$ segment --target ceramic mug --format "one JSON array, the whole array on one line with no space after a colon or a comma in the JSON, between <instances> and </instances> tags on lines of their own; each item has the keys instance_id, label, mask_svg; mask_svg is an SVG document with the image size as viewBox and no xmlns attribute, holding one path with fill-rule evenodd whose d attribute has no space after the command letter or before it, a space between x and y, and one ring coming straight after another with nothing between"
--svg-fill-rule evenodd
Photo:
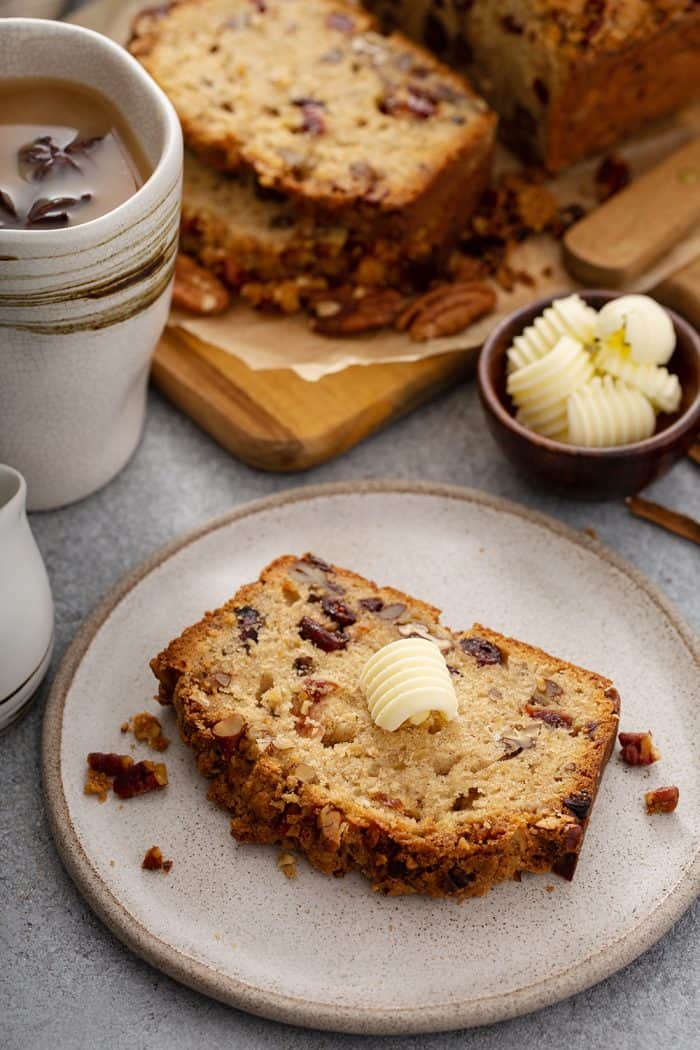
<instances>
[{"instance_id":1,"label":"ceramic mug","mask_svg":"<svg viewBox=\"0 0 700 1050\"><path fill-rule=\"evenodd\" d=\"M52 653L54 620L52 596L46 570L28 523L26 513L26 483L21 474L9 466L0 465L0 732L18 717L30 701L46 673Z\"/></svg>"},{"instance_id":2,"label":"ceramic mug","mask_svg":"<svg viewBox=\"0 0 700 1050\"><path fill-rule=\"evenodd\" d=\"M124 466L138 444L143 425L150 358L167 319L178 234L182 168L182 136L175 110L155 83L125 50L99 33L59 22L27 19L0 19L0 78L41 76L90 86L114 102L134 134L152 168L152 174L131 198L110 212L81 225L60 229L0 230L0 460L14 463L27 479L29 509L48 509L80 499L104 485Z\"/></svg>"}]
</instances>

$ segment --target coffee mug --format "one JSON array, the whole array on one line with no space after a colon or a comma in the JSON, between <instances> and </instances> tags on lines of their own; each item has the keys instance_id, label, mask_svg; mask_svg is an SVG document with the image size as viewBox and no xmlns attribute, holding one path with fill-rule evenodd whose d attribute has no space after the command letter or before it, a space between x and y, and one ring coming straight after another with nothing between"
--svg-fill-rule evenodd
<instances>
[{"instance_id":1,"label":"coffee mug","mask_svg":"<svg viewBox=\"0 0 700 1050\"><path fill-rule=\"evenodd\" d=\"M21 474L9 466L0 465L0 732L11 724L28 705L46 673L52 655L54 615L49 581L40 553L30 529L26 514L26 483Z\"/></svg>"},{"instance_id":2,"label":"coffee mug","mask_svg":"<svg viewBox=\"0 0 700 1050\"><path fill-rule=\"evenodd\" d=\"M143 69L123 48L96 32L60 22L12 18L0 20L0 79L40 76L84 85L113 101L141 147L153 173L130 198L110 212L82 224L59 229L0 229L0 461L13 462L26 478L29 510L48 509L78 500L104 485L124 466L139 442L144 420L147 381L151 356L167 319L178 234L182 168L182 139L179 121L169 101Z\"/></svg>"}]
</instances>

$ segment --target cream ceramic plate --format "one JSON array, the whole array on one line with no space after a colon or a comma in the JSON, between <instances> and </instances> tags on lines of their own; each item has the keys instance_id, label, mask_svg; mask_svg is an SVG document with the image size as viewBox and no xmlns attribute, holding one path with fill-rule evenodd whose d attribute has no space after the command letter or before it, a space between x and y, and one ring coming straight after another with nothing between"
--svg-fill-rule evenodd
<instances>
[{"instance_id":1,"label":"cream ceramic plate","mask_svg":"<svg viewBox=\"0 0 700 1050\"><path fill-rule=\"evenodd\" d=\"M698 685L700 658L688 631L654 588L624 563L588 539L529 511L472 491L421 485L368 483L301 490L237 509L171 545L120 585L82 629L63 663L47 707L44 740L45 791L54 834L65 865L92 906L119 938L156 967L215 998L272 1018L310 1026L360 1032L420 1032L486 1023L548 1005L600 980L626 964L664 934L699 890ZM104 806L81 793L88 750L123 750L128 740L118 730L123 719L152 705L155 684L147 660L184 627L224 600L279 553L308 550L442 606L446 624L463 628L478 620L615 678L622 696L624 729L654 729L664 760L647 770L628 769L613 758L602 786L575 881L528 876L463 905L417 898L389 899L375 895L360 876L327 879L299 862L299 878L288 882L277 868L275 848L236 845L229 835L227 816L205 800L206 784L195 772L192 754L175 738L166 755L171 783L167 791L119 805L113 795ZM643 790L662 783L679 785L681 802L675 816L645 816ZM169 876L141 871L141 857L156 842L175 863ZM171 714L164 713L167 730L176 737Z\"/></svg>"}]
</instances>

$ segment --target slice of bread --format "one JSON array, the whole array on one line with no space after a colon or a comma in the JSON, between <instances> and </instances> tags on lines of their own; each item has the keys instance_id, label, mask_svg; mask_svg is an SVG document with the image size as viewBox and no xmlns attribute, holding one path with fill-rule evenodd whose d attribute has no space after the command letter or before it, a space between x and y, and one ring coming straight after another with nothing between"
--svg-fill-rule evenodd
<instances>
[{"instance_id":1,"label":"slice of bread","mask_svg":"<svg viewBox=\"0 0 700 1050\"><path fill-rule=\"evenodd\" d=\"M182 247L233 288L238 289L253 282L276 283L305 280L320 287L325 284L399 285L404 277L407 260L400 241L375 239L365 242L339 223L316 221L313 216L302 214L290 199L276 192L264 189L250 172L222 173L205 164L195 155L185 151L182 210Z\"/></svg>"},{"instance_id":2,"label":"slice of bread","mask_svg":"<svg viewBox=\"0 0 700 1050\"><path fill-rule=\"evenodd\" d=\"M571 879L597 788L615 740L620 698L609 680L478 625L456 634L439 624L439 609L309 555L280 557L264 570L258 582L242 587L226 605L187 630L150 663L160 683L160 702L174 705L183 739L196 751L201 772L212 779L210 797L233 813L232 833L239 842L276 843L302 851L319 870L338 875L356 867L387 894L419 893L460 898L484 894L496 882L520 876L520 872L555 872ZM436 639L453 677L458 700L458 718L446 723L440 715L390 733L374 726L357 683L368 657L385 644L415 634Z\"/></svg>"},{"instance_id":3,"label":"slice of bread","mask_svg":"<svg viewBox=\"0 0 700 1050\"><path fill-rule=\"evenodd\" d=\"M401 239L407 253L424 255L456 233L473 208L488 178L496 118L460 76L445 67L428 52L396 33L387 38L376 32L373 18L357 7L333 0L176 0L138 15L129 47L169 96L181 119L186 143L213 166L226 170L252 168L261 184L284 192L318 215L337 216L346 228Z\"/></svg>"}]
</instances>

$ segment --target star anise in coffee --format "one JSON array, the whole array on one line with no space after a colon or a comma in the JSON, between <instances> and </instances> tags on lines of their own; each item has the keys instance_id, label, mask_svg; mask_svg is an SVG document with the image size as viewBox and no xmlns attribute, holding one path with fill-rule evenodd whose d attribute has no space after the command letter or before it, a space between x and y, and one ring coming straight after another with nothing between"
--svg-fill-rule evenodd
<instances>
[{"instance_id":1,"label":"star anise in coffee","mask_svg":"<svg viewBox=\"0 0 700 1050\"><path fill-rule=\"evenodd\" d=\"M44 179L55 170L68 167L78 171L82 170L76 158L87 156L89 152L102 138L101 136L89 138L78 137L62 148L49 134L37 138L20 148L18 152L19 173L28 181L35 181Z\"/></svg>"}]
</instances>

